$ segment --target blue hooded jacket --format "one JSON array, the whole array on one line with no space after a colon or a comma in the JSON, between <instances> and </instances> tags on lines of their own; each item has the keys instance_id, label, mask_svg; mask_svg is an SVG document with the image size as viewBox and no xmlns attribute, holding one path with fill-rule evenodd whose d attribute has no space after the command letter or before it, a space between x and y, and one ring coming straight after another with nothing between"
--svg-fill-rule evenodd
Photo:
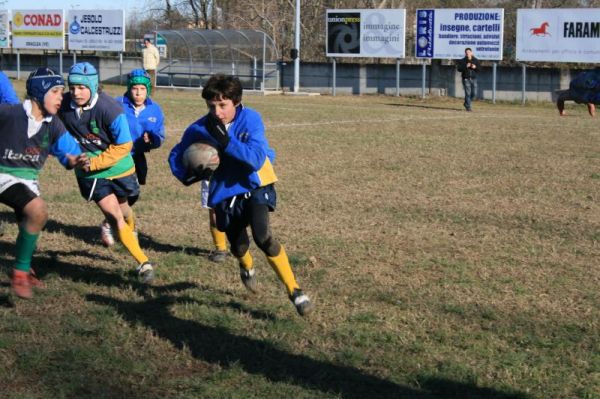
<instances>
[{"instance_id":1,"label":"blue hooded jacket","mask_svg":"<svg viewBox=\"0 0 600 399\"><path fill-rule=\"evenodd\" d=\"M8 77L2 72L0 72L0 104L19 104L20 102L16 93Z\"/></svg>"},{"instance_id":2,"label":"blue hooded jacket","mask_svg":"<svg viewBox=\"0 0 600 399\"><path fill-rule=\"evenodd\" d=\"M240 104L236 110L236 114L228 129L230 141L225 150L220 152L220 164L212 176L210 183L208 206L215 207L218 203L231 197L249 192L277 181L273 166L275 158L275 151L270 148L265 135L263 122L259 113ZM206 115L189 126L185 131L180 142L171 151L169 158L169 163L172 172L180 181L185 182L188 173L183 165L182 157L185 151L192 143L201 141L211 143L217 148L220 148L216 141L208 132L205 127Z\"/></svg>"},{"instance_id":3,"label":"blue hooded jacket","mask_svg":"<svg viewBox=\"0 0 600 399\"><path fill-rule=\"evenodd\" d=\"M164 115L160 106L148 97L145 102L145 107L136 117L135 108L128 96L121 96L116 98L117 102L121 105L126 115L133 143L132 153L136 153L145 152L146 149L153 149L160 147L165 140ZM142 137L144 132L148 133L150 140L150 144L148 148Z\"/></svg>"}]
</instances>

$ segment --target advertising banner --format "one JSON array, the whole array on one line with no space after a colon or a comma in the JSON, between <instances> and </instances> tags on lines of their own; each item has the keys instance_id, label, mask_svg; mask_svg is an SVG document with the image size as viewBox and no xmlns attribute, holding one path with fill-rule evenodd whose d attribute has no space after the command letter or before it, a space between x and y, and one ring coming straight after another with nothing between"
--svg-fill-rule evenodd
<instances>
[{"instance_id":1,"label":"advertising banner","mask_svg":"<svg viewBox=\"0 0 600 399\"><path fill-rule=\"evenodd\" d=\"M119 51L120 52L124 51L125 45L125 18L123 10L69 10L67 19L68 23L68 50L75 50Z\"/></svg>"},{"instance_id":2,"label":"advertising banner","mask_svg":"<svg viewBox=\"0 0 600 399\"><path fill-rule=\"evenodd\" d=\"M516 60L523 61L570 62L595 63L600 62L600 9L584 8L580 9L519 9L517 13L516 54Z\"/></svg>"},{"instance_id":3,"label":"advertising banner","mask_svg":"<svg viewBox=\"0 0 600 399\"><path fill-rule=\"evenodd\" d=\"M0 10L0 48L8 48L10 43L9 42L9 27L10 15L8 10Z\"/></svg>"},{"instance_id":4,"label":"advertising banner","mask_svg":"<svg viewBox=\"0 0 600 399\"><path fill-rule=\"evenodd\" d=\"M157 33L156 42L156 46L159 52L160 57L163 58L167 58L167 44L166 40L162 35L158 34Z\"/></svg>"},{"instance_id":5,"label":"advertising banner","mask_svg":"<svg viewBox=\"0 0 600 399\"><path fill-rule=\"evenodd\" d=\"M327 57L367 57L390 58L405 58L405 21L406 13L404 9L354 9L340 10L327 10L326 17Z\"/></svg>"},{"instance_id":6,"label":"advertising banner","mask_svg":"<svg viewBox=\"0 0 600 399\"><path fill-rule=\"evenodd\" d=\"M52 9L48 10L13 10L12 21L12 28L13 48L20 49L60 50L64 49L64 18L62 9Z\"/></svg>"},{"instance_id":7,"label":"advertising banner","mask_svg":"<svg viewBox=\"0 0 600 399\"><path fill-rule=\"evenodd\" d=\"M464 51L467 47L471 48L478 59L485 60L501 60L503 56L503 35L504 23L503 19L504 9L416 9L416 31L415 56L419 58L452 59L459 59L464 57Z\"/></svg>"}]
</instances>

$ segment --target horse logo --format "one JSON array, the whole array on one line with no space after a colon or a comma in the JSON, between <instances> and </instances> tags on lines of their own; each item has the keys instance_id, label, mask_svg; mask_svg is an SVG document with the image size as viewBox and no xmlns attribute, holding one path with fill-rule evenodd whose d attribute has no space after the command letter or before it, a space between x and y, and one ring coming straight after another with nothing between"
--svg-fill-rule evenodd
<instances>
[{"instance_id":1,"label":"horse logo","mask_svg":"<svg viewBox=\"0 0 600 399\"><path fill-rule=\"evenodd\" d=\"M547 33L547 29L550 26L548 22L543 22L540 27L536 28L532 28L530 29L531 35L540 36L551 36L551 35L548 31Z\"/></svg>"}]
</instances>

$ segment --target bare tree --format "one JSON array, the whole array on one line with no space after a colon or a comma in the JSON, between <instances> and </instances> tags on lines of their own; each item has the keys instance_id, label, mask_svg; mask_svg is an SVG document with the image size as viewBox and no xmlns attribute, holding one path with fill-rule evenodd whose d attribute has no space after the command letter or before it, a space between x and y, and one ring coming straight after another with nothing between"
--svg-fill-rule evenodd
<instances>
[{"instance_id":1,"label":"bare tree","mask_svg":"<svg viewBox=\"0 0 600 399\"><path fill-rule=\"evenodd\" d=\"M182 8L185 9L189 8L191 10L192 20L192 26L196 28L215 29L217 20L215 17L216 14L215 11L216 2L213 0L187 0L187 5L183 3Z\"/></svg>"},{"instance_id":2,"label":"bare tree","mask_svg":"<svg viewBox=\"0 0 600 399\"><path fill-rule=\"evenodd\" d=\"M242 2L235 0L149 0L147 18L140 22L140 26L150 26L154 29L166 28L171 29L192 27L210 29L254 29L263 31L273 39L282 58L287 59L294 44L295 0L246 0ZM506 62L513 62L517 8L555 8L600 7L600 0L421 0L417 2L402 0L301 0L301 54L303 61L325 61L326 30L325 15L327 9L392 8L405 8L407 17L406 24L406 34L408 54L414 42L415 13L417 8L479 8L484 7L505 8L504 52ZM348 62L360 62L363 60L349 59Z\"/></svg>"}]
</instances>

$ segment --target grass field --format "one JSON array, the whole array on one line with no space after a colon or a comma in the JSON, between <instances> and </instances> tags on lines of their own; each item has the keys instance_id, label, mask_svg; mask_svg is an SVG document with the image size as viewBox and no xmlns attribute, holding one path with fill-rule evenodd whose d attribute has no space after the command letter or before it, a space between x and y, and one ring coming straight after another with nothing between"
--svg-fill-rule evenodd
<instances>
[{"instance_id":1,"label":"grass field","mask_svg":"<svg viewBox=\"0 0 600 399\"><path fill-rule=\"evenodd\" d=\"M149 180L136 207L142 246L158 266L157 283L148 288L138 283L132 271L136 262L120 247L105 249L99 240L100 211L80 198L74 177L51 159L41 177L42 192L49 205L50 219L33 263L49 287L29 301L11 299L7 275L0 276L0 398L600 398L600 150L598 121L588 117L584 106L568 106L569 116L560 118L552 104L526 105L475 103L473 113L463 112L461 99L414 99L378 96L342 97L246 96L245 103L263 113L270 142L277 152L278 209L272 218L273 232L286 246L298 279L317 307L307 320L298 316L264 257L253 247L261 292L253 297L241 286L235 261L215 265L206 259L211 247L206 211L198 204L198 187L183 187L171 175L165 159L185 127L206 111L198 92L159 91L154 98L165 108L168 138L164 146L149 155ZM17 227L7 223L0 241L0 261L5 271L10 271ZM15 221L9 208L1 207L0 219ZM118 95L123 88L108 86L108 93Z\"/></svg>"}]
</instances>

